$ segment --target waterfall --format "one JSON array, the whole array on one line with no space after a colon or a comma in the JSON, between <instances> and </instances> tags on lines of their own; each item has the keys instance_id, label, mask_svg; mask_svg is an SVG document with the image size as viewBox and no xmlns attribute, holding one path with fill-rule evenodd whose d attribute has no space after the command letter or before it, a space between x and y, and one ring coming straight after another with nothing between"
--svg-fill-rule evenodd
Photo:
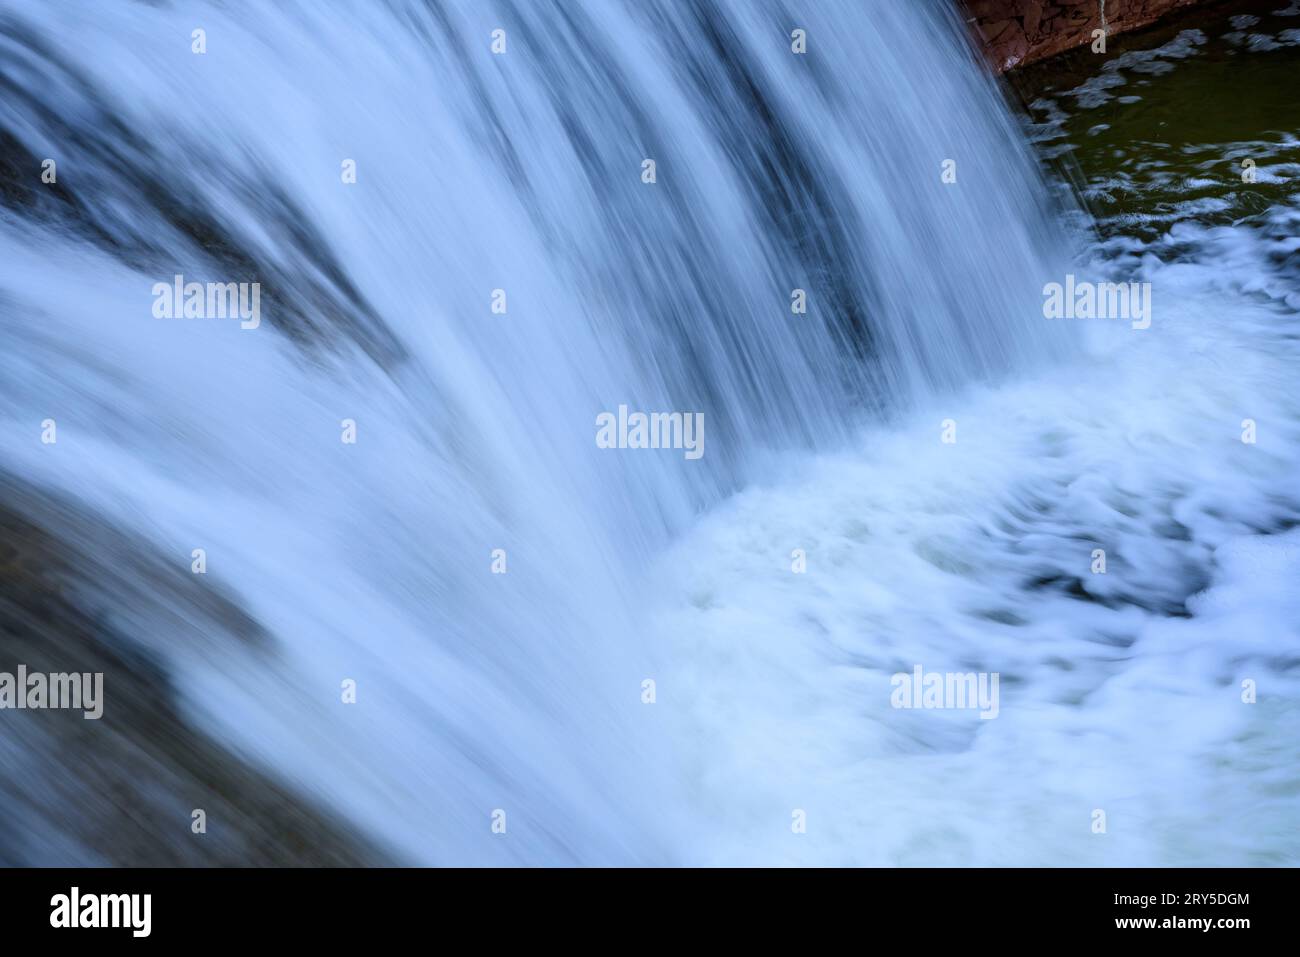
<instances>
[{"instance_id":1,"label":"waterfall","mask_svg":"<svg viewBox=\"0 0 1300 957\"><path fill-rule=\"evenodd\" d=\"M791 462L842 450L864 426L883 426L938 398L1049 367L1072 343L1065 329L1042 320L1041 287L1067 255L1035 160L947 2L676 0L404 0L356 5L208 3L162 6L74 0L51 5L0 4L0 468L7 509L32 515L59 541L89 543L116 578L82 583L104 619L162 663L189 720L334 809L401 859L427 863L674 863L692 859L682 740L640 693L661 649L645 622L660 597L646 569L707 510ZM619 409L703 414L705 454L597 447L596 417ZM259 284L261 324L155 315L156 285L191 282ZM198 619L193 550L206 554L204 593L219 594L266 638L260 651L239 640L229 615ZM123 600L126 579L151 596L147 605ZM494 810L506 811L509 840L488 827ZM355 681L356 704L340 702L343 681ZM57 423L57 443L41 442L44 421ZM139 579L143 553L160 584Z\"/></svg>"}]
</instances>

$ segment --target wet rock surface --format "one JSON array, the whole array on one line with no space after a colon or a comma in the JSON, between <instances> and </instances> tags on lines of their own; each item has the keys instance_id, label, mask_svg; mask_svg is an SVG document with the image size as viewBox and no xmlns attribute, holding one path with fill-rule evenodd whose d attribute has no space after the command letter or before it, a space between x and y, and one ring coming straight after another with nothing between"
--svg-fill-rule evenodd
<instances>
[{"instance_id":1,"label":"wet rock surface","mask_svg":"<svg viewBox=\"0 0 1300 957\"><path fill-rule=\"evenodd\" d=\"M1029 63L1038 61L1093 42L1093 30L1104 30L1108 37L1127 31L1145 27L1176 11L1198 6L1213 5L1221 0L960 0L964 13L987 60L998 73Z\"/></svg>"},{"instance_id":2,"label":"wet rock surface","mask_svg":"<svg viewBox=\"0 0 1300 957\"><path fill-rule=\"evenodd\" d=\"M0 866L338 866L385 863L388 857L327 811L192 725L181 709L161 647L144 643L101 612L100 596L111 592L172 623L167 639L192 646L222 635L252 654L270 654L268 637L234 605L144 551L142 544L105 528L56 499L0 475L0 672L15 674L20 664L30 673L103 673L103 717L87 721L81 709L0 709ZM92 531L76 541L53 530L62 524ZM206 812L206 833L192 832L193 810ZM165 598L182 599L169 607L188 609L181 617L160 610ZM117 560L128 551L138 556L134 563Z\"/></svg>"}]
</instances>

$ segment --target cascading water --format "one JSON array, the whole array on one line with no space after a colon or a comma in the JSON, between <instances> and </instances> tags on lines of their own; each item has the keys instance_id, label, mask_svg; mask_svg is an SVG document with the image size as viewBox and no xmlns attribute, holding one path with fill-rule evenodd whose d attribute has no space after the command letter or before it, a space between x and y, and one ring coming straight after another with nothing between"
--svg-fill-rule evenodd
<instances>
[{"instance_id":1,"label":"cascading water","mask_svg":"<svg viewBox=\"0 0 1300 957\"><path fill-rule=\"evenodd\" d=\"M680 863L760 857L773 847L753 830L773 781L746 750L789 748L795 765L854 762L842 826L794 852L795 859L880 859L867 826L872 754L898 745L841 734L856 707L857 679L805 689L825 658L799 636L862 626L894 601L833 583L773 610L762 592L789 597L782 556L795 546L837 548L852 516L821 514L847 491L814 476L862 447L862 429L920 480L944 485L943 466L903 440L920 408L933 446L942 403L1055 367L1080 341L1072 328L1042 319L1041 285L1064 274L1070 253L1037 164L946 2L749 3L738 0L374 3L348 9L310 4L111 5L83 2L0 8L0 342L0 452L9 510L34 515L58 540L91 548L101 561L82 586L106 621L162 662L188 720L336 811L393 859L433 863ZM597 447L595 417L619 409L703 412L705 455ZM154 317L152 288L180 274L188 281L261 283L262 324ZM139 562L105 544L104 528L157 559L154 574L190 587L192 549L206 550L208 588L241 613L199 616L171 585L132 605L118 593ZM910 500L909 479L847 464L835 474L875 483L852 494L945 513L952 506ZM814 491L777 496L765 517L748 512L755 487L793 481ZM931 528L903 550L930 548L932 563L962 528ZM826 705L811 722L791 711L798 687ZM750 613L709 618L723 595ZM641 703L642 681L658 678L656 706ZM1007 462L969 465L993 483ZM810 54L791 51L793 29L805 30ZM340 703L341 681L356 681L356 704ZM40 181L43 159L57 161L57 183ZM496 809L507 813L508 837L489 828ZM41 443L43 421L57 422L57 444ZM871 544L871 562L890 563L890 547ZM874 664L898 656L840 650ZM922 623L937 643L952 624ZM783 692L772 674L797 674Z\"/></svg>"}]
</instances>

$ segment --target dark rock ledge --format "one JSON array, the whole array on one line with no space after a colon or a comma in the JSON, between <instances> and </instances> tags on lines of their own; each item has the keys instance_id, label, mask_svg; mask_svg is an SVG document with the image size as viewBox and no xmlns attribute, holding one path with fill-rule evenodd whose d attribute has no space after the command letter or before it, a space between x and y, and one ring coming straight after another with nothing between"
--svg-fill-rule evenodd
<instances>
[{"instance_id":1,"label":"dark rock ledge","mask_svg":"<svg viewBox=\"0 0 1300 957\"><path fill-rule=\"evenodd\" d=\"M15 673L21 663L31 672L104 672L104 717L90 721L74 710L0 710L0 866L339 866L392 863L392 857L349 828L347 823L188 722L178 706L161 648L108 621L103 608L131 608L144 621L159 623L169 642L207 643L232 642L234 652L273 656L271 640L227 598L191 577L184 562L164 562L143 544L105 526L89 514L0 472L0 671ZM191 811L199 807L207 813L207 834L191 832Z\"/></svg>"},{"instance_id":2,"label":"dark rock ledge","mask_svg":"<svg viewBox=\"0 0 1300 957\"><path fill-rule=\"evenodd\" d=\"M956 0L971 27L974 38L992 68L998 73L1092 43L1094 30L1101 29L1104 15L1107 37L1147 26L1175 11L1219 1L1214 0L1051 0Z\"/></svg>"}]
</instances>

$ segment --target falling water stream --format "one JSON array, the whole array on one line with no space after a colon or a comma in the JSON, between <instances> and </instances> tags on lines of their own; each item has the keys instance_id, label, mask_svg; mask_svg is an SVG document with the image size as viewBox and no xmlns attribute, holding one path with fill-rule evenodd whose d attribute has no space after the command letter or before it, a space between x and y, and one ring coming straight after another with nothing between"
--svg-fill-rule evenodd
<instances>
[{"instance_id":1,"label":"falling water stream","mask_svg":"<svg viewBox=\"0 0 1300 957\"><path fill-rule=\"evenodd\" d=\"M1294 188L1270 191L1248 219L1143 218L1150 235L1106 218L1086 159L1088 95L1048 89L1023 123L973 57L950 3L711 0L117 4L0 5L0 502L99 560L82 587L105 624L165 670L184 719L346 821L391 860L431 863L1167 863L1295 860L1297 715L1300 418ZM1070 273L1153 283L1152 328L1044 319L1042 287ZM915 665L1002 674L999 719L891 709L889 676ZM618 408L704 413L706 453L597 447L595 417ZM153 288L179 274L198 282L260 282L261 323L155 317ZM1203 45L1183 36L1167 55L1138 53L1106 75L1133 85L1197 66ZM1260 126L1259 166L1295 171L1296 136ZM202 585L238 611L197 612L190 558L206 552ZM1204 140L1205 176L1236 176L1225 142ZM1241 678L1270 690L1253 708L1239 702ZM1089 833L1092 809L1109 809L1109 841ZM1266 54L1294 70L1295 37ZM1105 577L1088 573L1094 548L1110 555ZM1136 175L1111 165L1138 209ZM1240 441L1242 419L1258 422L1258 444ZM807 811L807 834L791 833L791 809ZM57 161L57 184L40 182L43 159Z\"/></svg>"}]
</instances>

